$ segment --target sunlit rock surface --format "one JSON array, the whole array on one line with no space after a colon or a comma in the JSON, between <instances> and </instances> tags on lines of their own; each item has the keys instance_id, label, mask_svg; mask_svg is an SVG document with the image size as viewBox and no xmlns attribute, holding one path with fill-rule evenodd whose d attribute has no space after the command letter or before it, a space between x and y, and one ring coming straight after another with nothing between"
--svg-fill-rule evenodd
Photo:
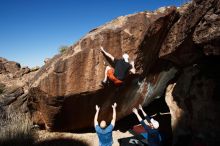
<instances>
[{"instance_id":1,"label":"sunlit rock surface","mask_svg":"<svg viewBox=\"0 0 220 146\"><path fill-rule=\"evenodd\" d=\"M161 70L157 73L151 75L151 79L147 79L144 74L152 65L157 59L157 54L162 40L157 40L161 35L165 36L169 29L176 20L176 8L172 7L162 8L154 12L144 12L120 17L110 22L91 31L84 37L68 49L64 54L60 54L49 60L40 70L33 80L30 82L31 86L29 94L29 106L32 110L34 119L39 123L44 123L47 129L54 130L71 130L90 127L93 126L93 119L95 112L95 104L101 105L100 119L105 119L109 122L112 117L112 111L111 106L114 102L118 102L117 115L118 120L131 113L132 108L140 103L147 104L152 100L154 96L160 97L164 90L169 79L173 77L176 71L173 67L166 70ZM127 52L130 56L131 60L135 60L138 70L138 74L129 76L124 86L119 88L112 86L102 88L100 83L104 76L104 71L105 67L109 62L98 49L101 45L110 53L117 58L121 57L123 52ZM154 45L150 46L145 42L150 42L149 38L154 41ZM145 60L137 60L142 57ZM142 65L143 61L147 64ZM165 75L170 74L170 76Z\"/></svg>"},{"instance_id":2,"label":"sunlit rock surface","mask_svg":"<svg viewBox=\"0 0 220 146\"><path fill-rule=\"evenodd\" d=\"M142 12L135 14L119 17L112 21L92 30L63 53L55 56L47 61L46 64L37 71L35 76L26 80L16 88L15 92L18 97L14 98L9 98L9 101L4 98L0 101L17 107L23 107L23 111L30 113L33 122L40 125L48 130L59 131L72 131L92 127L96 104L101 107L101 112L98 120L104 119L109 122L112 117L112 110L111 106L114 102L118 102L117 113L117 120L121 119L131 113L132 108L141 104L147 107L152 101L165 96L166 102L170 110L173 135L173 145L177 146L194 144L199 141L201 144L218 145L220 137L219 115L220 111L220 78L219 66L220 62L219 51L220 46L219 41L219 30L220 26L219 19L220 9L219 11L220 4L218 0L195 0L179 8L171 7L163 7L153 12ZM135 61L135 66L137 70L137 74L128 76L124 86L119 88L111 85L101 88L100 83L104 76L104 72L105 66L111 64L100 52L99 47L102 46L110 53L118 59L125 52L130 55L130 59ZM1 63L6 59L0 59L0 70L1 88L7 86L11 83L13 78L20 78L10 74L6 70L6 66ZM20 73L22 77L31 73ZM4 97L8 97L4 89ZM23 90L19 90L21 85ZM28 71L24 68L24 72Z\"/></svg>"}]
</instances>

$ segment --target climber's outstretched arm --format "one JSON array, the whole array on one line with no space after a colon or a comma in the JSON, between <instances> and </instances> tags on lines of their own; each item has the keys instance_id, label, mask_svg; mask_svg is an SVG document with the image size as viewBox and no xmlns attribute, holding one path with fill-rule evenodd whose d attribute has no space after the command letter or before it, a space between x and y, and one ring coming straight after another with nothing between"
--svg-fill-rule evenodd
<instances>
[{"instance_id":1,"label":"climber's outstretched arm","mask_svg":"<svg viewBox=\"0 0 220 146\"><path fill-rule=\"evenodd\" d=\"M145 119L146 120L144 120L147 125L149 125L150 121L150 118L143 109L141 105L142 104L139 104L139 108L142 112L143 116L144 114Z\"/></svg>"},{"instance_id":2,"label":"climber's outstretched arm","mask_svg":"<svg viewBox=\"0 0 220 146\"><path fill-rule=\"evenodd\" d=\"M142 113L144 116L145 118L147 115L143 109L141 105L142 104L139 104L139 108L142 112Z\"/></svg>"},{"instance_id":3,"label":"climber's outstretched arm","mask_svg":"<svg viewBox=\"0 0 220 146\"><path fill-rule=\"evenodd\" d=\"M150 124L146 121L148 120L143 120L139 114L138 115L138 110L135 108L133 108L132 112L133 110L133 112L137 117L139 121L145 129L149 130L149 126L146 126Z\"/></svg>"},{"instance_id":4,"label":"climber's outstretched arm","mask_svg":"<svg viewBox=\"0 0 220 146\"><path fill-rule=\"evenodd\" d=\"M133 112L137 117L140 123L142 120L143 120L139 114L138 113L137 109L135 108L133 108L132 112L133 110Z\"/></svg>"},{"instance_id":5,"label":"climber's outstretched arm","mask_svg":"<svg viewBox=\"0 0 220 146\"><path fill-rule=\"evenodd\" d=\"M116 110L117 104L115 102L112 106L113 110L113 115L111 123L113 126L114 127L115 126L116 116Z\"/></svg>"},{"instance_id":6,"label":"climber's outstretched arm","mask_svg":"<svg viewBox=\"0 0 220 146\"><path fill-rule=\"evenodd\" d=\"M102 52L113 61L114 61L114 57L109 53L105 51L103 47L101 46L100 48L101 52Z\"/></svg>"},{"instance_id":7,"label":"climber's outstretched arm","mask_svg":"<svg viewBox=\"0 0 220 146\"><path fill-rule=\"evenodd\" d=\"M97 104L96 107L96 111L94 119L94 126L95 128L98 124L98 116L100 108Z\"/></svg>"}]
</instances>

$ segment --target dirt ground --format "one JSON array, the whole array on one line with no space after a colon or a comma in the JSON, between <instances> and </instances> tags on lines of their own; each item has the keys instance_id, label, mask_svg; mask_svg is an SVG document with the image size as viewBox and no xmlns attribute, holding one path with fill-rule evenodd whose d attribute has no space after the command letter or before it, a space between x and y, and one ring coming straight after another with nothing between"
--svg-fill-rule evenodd
<instances>
[{"instance_id":1,"label":"dirt ground","mask_svg":"<svg viewBox=\"0 0 220 146\"><path fill-rule=\"evenodd\" d=\"M96 133L95 133L93 128L93 131L91 130L78 133L55 132L49 132L45 130L41 130L37 132L38 137L37 138L38 141L40 146L44 145L46 146L50 145L61 146L59 145L66 146L74 146L97 146L99 145L98 141L98 137ZM123 138L130 137L133 135L128 132L128 130L133 128L134 125L138 125L139 123L135 116L133 115L129 115L116 123L113 133L113 146L119 146L118 139ZM160 132L166 135L166 144L164 145L170 146L172 142L171 118L169 114L165 115L161 115L154 117L155 119L159 121L160 125L160 129L159 127ZM151 115L155 114L157 112L167 112L169 111L167 106L165 103L164 99L160 99L162 100L157 100L153 102L146 108L144 110ZM43 144L40 143L42 142Z\"/></svg>"},{"instance_id":2,"label":"dirt ground","mask_svg":"<svg viewBox=\"0 0 220 146\"><path fill-rule=\"evenodd\" d=\"M44 130L41 130L37 132L38 138L37 138L39 143L45 143L46 140L48 144L49 143L56 143L55 145L59 143L62 143L63 146L72 144L74 145L91 146L98 146L98 137L96 133L89 133L77 134L73 133L57 132L48 132ZM118 139L132 136L133 135L128 132L124 132L124 133L117 130L118 131L113 131L113 146L119 146Z\"/></svg>"}]
</instances>

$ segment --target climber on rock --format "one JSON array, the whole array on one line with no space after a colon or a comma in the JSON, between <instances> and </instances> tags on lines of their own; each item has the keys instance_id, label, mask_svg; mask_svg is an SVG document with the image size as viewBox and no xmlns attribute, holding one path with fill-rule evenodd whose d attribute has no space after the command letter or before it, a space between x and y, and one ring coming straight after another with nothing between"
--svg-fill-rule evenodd
<instances>
[{"instance_id":1,"label":"climber on rock","mask_svg":"<svg viewBox=\"0 0 220 146\"><path fill-rule=\"evenodd\" d=\"M96 113L94 119L94 123L95 129L99 139L99 146L112 146L113 142L112 133L112 131L115 125L116 117L116 109L117 105L115 102L112 106L113 110L113 115L112 120L109 126L107 126L105 121L103 119L100 123L100 127L98 123L98 117L100 108L97 104L96 107Z\"/></svg>"},{"instance_id":2,"label":"climber on rock","mask_svg":"<svg viewBox=\"0 0 220 146\"><path fill-rule=\"evenodd\" d=\"M109 66L107 66L105 70L105 74L104 78L102 82L102 85L105 85L107 81L107 79L109 79L115 84L113 85L120 86L122 84L125 78L129 72L129 71L133 74L135 74L136 71L134 65L134 61L130 61L129 63L129 55L127 53L123 54L122 58L121 59L117 59L115 58L110 54L103 49L103 47L100 47L102 53L103 52L108 58L112 59L111 60L114 64L115 68L113 68Z\"/></svg>"},{"instance_id":3,"label":"climber on rock","mask_svg":"<svg viewBox=\"0 0 220 146\"><path fill-rule=\"evenodd\" d=\"M144 128L147 132L148 136L147 135L148 145L151 146L160 146L161 144L161 136L160 136L158 128L159 128L159 124L158 121L154 120L154 119L149 117L144 111L141 105L139 105L139 108L142 112L145 118L144 121L138 113L138 110L135 108L133 108L133 112L137 117L139 121Z\"/></svg>"}]
</instances>

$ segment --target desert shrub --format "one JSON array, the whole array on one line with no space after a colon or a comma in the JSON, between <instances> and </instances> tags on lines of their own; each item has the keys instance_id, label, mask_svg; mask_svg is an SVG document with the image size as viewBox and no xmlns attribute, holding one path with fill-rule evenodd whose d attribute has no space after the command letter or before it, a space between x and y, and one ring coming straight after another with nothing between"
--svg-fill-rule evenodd
<instances>
[{"instance_id":1,"label":"desert shrub","mask_svg":"<svg viewBox=\"0 0 220 146\"><path fill-rule=\"evenodd\" d=\"M3 89L1 87L0 89L0 94L4 93L3 92Z\"/></svg>"},{"instance_id":2,"label":"desert shrub","mask_svg":"<svg viewBox=\"0 0 220 146\"><path fill-rule=\"evenodd\" d=\"M13 110L5 110L0 113L0 145L9 146L29 146L33 145L34 141L34 134L32 130L31 129L31 125L32 125L27 115L21 113L21 112ZM5 113L2 113L3 112Z\"/></svg>"},{"instance_id":3,"label":"desert shrub","mask_svg":"<svg viewBox=\"0 0 220 146\"><path fill-rule=\"evenodd\" d=\"M59 51L60 53L64 53L68 48L69 47L64 45L59 47Z\"/></svg>"},{"instance_id":4,"label":"desert shrub","mask_svg":"<svg viewBox=\"0 0 220 146\"><path fill-rule=\"evenodd\" d=\"M38 66L34 66L36 67L33 67L29 70L32 72L39 70L41 68Z\"/></svg>"},{"instance_id":5,"label":"desert shrub","mask_svg":"<svg viewBox=\"0 0 220 146\"><path fill-rule=\"evenodd\" d=\"M67 138L61 138L47 139L42 141L38 141L34 131L32 128L32 124L27 115L15 110L5 110L5 108L0 106L0 146L87 146L89 145L85 142L80 140L71 139Z\"/></svg>"},{"instance_id":6,"label":"desert shrub","mask_svg":"<svg viewBox=\"0 0 220 146\"><path fill-rule=\"evenodd\" d=\"M1 83L0 84L0 94L2 94L4 90L5 85Z\"/></svg>"}]
</instances>

